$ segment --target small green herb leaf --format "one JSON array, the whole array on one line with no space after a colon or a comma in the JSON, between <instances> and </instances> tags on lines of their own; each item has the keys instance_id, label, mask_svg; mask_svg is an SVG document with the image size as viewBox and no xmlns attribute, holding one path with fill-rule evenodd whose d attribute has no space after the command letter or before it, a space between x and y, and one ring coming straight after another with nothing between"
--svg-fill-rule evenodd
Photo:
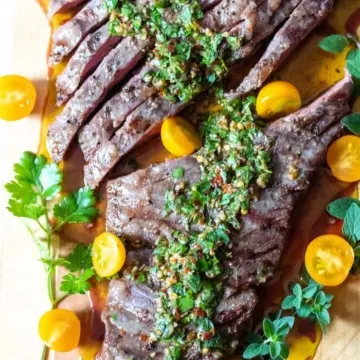
<instances>
[{"instance_id":1,"label":"small green herb leaf","mask_svg":"<svg viewBox=\"0 0 360 360\"><path fill-rule=\"evenodd\" d=\"M343 197L345 198L338 199L328 204L326 209L328 213L332 216L342 220L344 219L347 212L352 204L354 203L360 206L360 201L356 199L348 197Z\"/></svg>"},{"instance_id":2,"label":"small green herb leaf","mask_svg":"<svg viewBox=\"0 0 360 360\"><path fill-rule=\"evenodd\" d=\"M91 189L85 187L81 188L75 192L65 196L59 203L54 206L54 214L57 219L63 224L68 223L86 223L91 222L98 213L98 210L94 206L96 202L95 198L94 193Z\"/></svg>"},{"instance_id":3,"label":"small green herb leaf","mask_svg":"<svg viewBox=\"0 0 360 360\"><path fill-rule=\"evenodd\" d=\"M346 126L347 129L356 135L360 135L360 113L354 113L344 117L341 121L341 123Z\"/></svg>"},{"instance_id":4,"label":"small green herb leaf","mask_svg":"<svg viewBox=\"0 0 360 360\"><path fill-rule=\"evenodd\" d=\"M180 298L179 297L178 304L179 308L182 313L186 312L190 310L194 307L194 300L192 297L188 296L184 296Z\"/></svg>"},{"instance_id":5,"label":"small green herb leaf","mask_svg":"<svg viewBox=\"0 0 360 360\"><path fill-rule=\"evenodd\" d=\"M181 167L176 168L173 172L172 175L172 177L175 179L180 179L184 177L184 169Z\"/></svg>"},{"instance_id":6,"label":"small green herb leaf","mask_svg":"<svg viewBox=\"0 0 360 360\"><path fill-rule=\"evenodd\" d=\"M343 228L343 234L346 238L352 245L353 246L355 246L356 242L360 240L360 206L354 203L350 206L350 207L346 214L344 221Z\"/></svg>"},{"instance_id":7,"label":"small green herb leaf","mask_svg":"<svg viewBox=\"0 0 360 360\"><path fill-rule=\"evenodd\" d=\"M75 293L85 294L90 288L90 284L89 280L93 277L94 273L94 269L86 269L83 273L78 276L77 276L73 274L68 274L64 276L60 285L60 290L66 293L71 294L77 294Z\"/></svg>"},{"instance_id":8,"label":"small green herb leaf","mask_svg":"<svg viewBox=\"0 0 360 360\"><path fill-rule=\"evenodd\" d=\"M260 344L250 344L245 350L243 354L243 358L246 359L251 359L256 357L259 356L262 350L262 348Z\"/></svg>"},{"instance_id":9,"label":"small green herb leaf","mask_svg":"<svg viewBox=\"0 0 360 360\"><path fill-rule=\"evenodd\" d=\"M64 266L69 270L72 272L89 269L90 268L92 268L91 250L91 246L87 246L83 244L77 244L77 245L73 250L65 259L65 261Z\"/></svg>"},{"instance_id":10,"label":"small green herb leaf","mask_svg":"<svg viewBox=\"0 0 360 360\"><path fill-rule=\"evenodd\" d=\"M319 42L319 46L322 50L333 53L341 53L345 48L348 44L348 41L346 37L342 35L335 34L327 37L323 39Z\"/></svg>"},{"instance_id":11,"label":"small green herb leaf","mask_svg":"<svg viewBox=\"0 0 360 360\"><path fill-rule=\"evenodd\" d=\"M348 69L351 75L358 79L360 79L360 51L357 49L353 49L348 53L346 63Z\"/></svg>"},{"instance_id":12,"label":"small green herb leaf","mask_svg":"<svg viewBox=\"0 0 360 360\"><path fill-rule=\"evenodd\" d=\"M275 327L273 323L270 319L266 318L263 321L263 330L266 337L271 338L274 334L275 336Z\"/></svg>"}]
</instances>

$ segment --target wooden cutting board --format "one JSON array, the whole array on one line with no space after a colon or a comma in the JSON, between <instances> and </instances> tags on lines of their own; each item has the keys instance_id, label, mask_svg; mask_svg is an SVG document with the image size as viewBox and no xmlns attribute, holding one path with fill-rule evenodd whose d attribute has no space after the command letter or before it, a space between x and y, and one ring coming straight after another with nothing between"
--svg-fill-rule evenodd
<instances>
[{"instance_id":1,"label":"wooden cutting board","mask_svg":"<svg viewBox=\"0 0 360 360\"><path fill-rule=\"evenodd\" d=\"M14 73L26 76L33 80L38 92L38 101L33 115L27 119L12 123L0 122L0 247L0 360L38 360L43 349L37 335L37 323L41 314L49 308L46 295L45 276L41 264L37 261L38 255L30 237L20 220L14 217L6 211L7 195L2 186L12 178L12 165L17 161L24 150L37 151L39 137L41 113L47 88L46 54L50 31L45 17L39 5L33 0L16 0L10 1L0 0L0 42L1 46L0 65L0 75ZM318 360L345 360L360 359L360 278L353 278L344 285L335 289L335 298L332 312L333 322L320 344L316 358ZM352 1L341 0L347 5ZM76 354L70 358L77 359Z\"/></svg>"}]
</instances>

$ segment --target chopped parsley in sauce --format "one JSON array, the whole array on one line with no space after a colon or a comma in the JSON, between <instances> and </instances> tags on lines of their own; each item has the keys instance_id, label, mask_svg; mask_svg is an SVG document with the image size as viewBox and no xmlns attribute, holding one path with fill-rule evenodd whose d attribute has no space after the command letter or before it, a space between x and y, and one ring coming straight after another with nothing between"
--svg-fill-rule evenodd
<instances>
[{"instance_id":1,"label":"chopped parsley in sauce","mask_svg":"<svg viewBox=\"0 0 360 360\"><path fill-rule=\"evenodd\" d=\"M182 101L186 102L226 76L228 72L226 61L231 54L231 50L239 48L240 44L240 39L225 33L215 33L202 27L199 22L204 16L198 1L182 0L160 0L147 5L139 5L128 0L107 0L107 6L111 12L110 33L119 36L136 36L142 38L154 38L154 48L150 53L155 69L145 75L145 80L157 87L165 98L172 102Z\"/></svg>"},{"instance_id":2,"label":"chopped parsley in sauce","mask_svg":"<svg viewBox=\"0 0 360 360\"><path fill-rule=\"evenodd\" d=\"M162 236L156 241L150 275L160 287L155 329L152 339L171 343L166 358L172 360L181 359L184 350L194 346L204 354L211 352L215 356L220 355L224 349L230 350L236 343L216 332L213 320L214 313L222 294L224 281L229 273L222 265L231 254L228 249L230 228L241 229L241 215L247 214L251 202L262 188L265 188L271 176L268 140L261 131L254 116L255 99L251 97L229 101L220 96L218 110L206 115L203 122L204 147L195 155L202 171L201 180L191 187L186 180L186 174L182 168L175 169L172 176L175 181L174 187L167 192L164 210L166 214L176 213L182 216L187 231L174 231L170 237ZM190 230L191 225L200 226L202 230L198 232Z\"/></svg>"}]
</instances>

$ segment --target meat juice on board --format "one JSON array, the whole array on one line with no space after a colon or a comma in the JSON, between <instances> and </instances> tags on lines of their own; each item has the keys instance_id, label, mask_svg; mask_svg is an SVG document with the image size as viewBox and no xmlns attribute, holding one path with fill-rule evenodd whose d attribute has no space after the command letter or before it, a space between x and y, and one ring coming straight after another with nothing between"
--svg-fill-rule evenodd
<instances>
[{"instance_id":1,"label":"meat juice on board","mask_svg":"<svg viewBox=\"0 0 360 360\"><path fill-rule=\"evenodd\" d=\"M299 89L304 104L308 102L343 77L345 62L345 53L336 55L327 53L318 48L318 41L330 33L344 33L345 23L350 14L360 6L360 0L346 0L337 2L334 10L324 26L314 31L277 72L271 78L289 81ZM264 311L270 311L278 306L285 294L290 281L298 281L307 243L319 233L342 233L338 222L330 222L328 217L323 211L326 201L338 196L352 194L359 197L359 191L351 187L346 189L346 184L331 179L327 172L322 172L307 196L304 207L308 208L309 204L313 204L311 213L315 215L308 224L309 217L299 215L291 239L291 243L280 266L283 271L282 275L263 289L258 313L262 316ZM93 359L100 346L104 330L100 317L101 312L105 305L107 294L107 281L94 284L88 297L84 295L75 295L68 298L60 305L81 311L82 333L78 354L85 360ZM311 323L304 320L297 323L289 338L290 348L290 360L308 360L313 358L321 338L321 331ZM46 138L48 127L61 112L63 107L56 107L56 77L65 69L67 59L48 69L49 80L48 92L43 111L39 148L38 153L50 158L46 146ZM66 253L69 248L69 242L91 243L96 235L104 231L105 225L104 214L106 206L104 198L105 190L103 185L99 190L100 206L100 217L93 226L75 224L64 228L61 237L62 242L61 251ZM118 176L135 169L133 164L140 168L169 159L173 157L163 147L159 138L154 138L146 149L140 149L131 154L122 162L124 169L119 173L113 172ZM80 148L74 145L61 165L64 172L64 190L70 191L83 185L83 167L85 163ZM74 12L55 15L50 23L52 32L73 16ZM59 360L74 359L78 357L77 350L65 354L57 353L47 357ZM37 0L46 13L50 0ZM309 227L306 234L295 229L304 229L304 224ZM360 100L354 104L356 111L360 110Z\"/></svg>"}]
</instances>

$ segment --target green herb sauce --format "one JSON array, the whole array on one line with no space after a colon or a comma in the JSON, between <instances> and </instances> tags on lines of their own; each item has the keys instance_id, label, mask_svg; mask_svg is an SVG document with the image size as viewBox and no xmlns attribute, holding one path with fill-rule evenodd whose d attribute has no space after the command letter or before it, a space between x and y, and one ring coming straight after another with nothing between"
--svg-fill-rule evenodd
<instances>
[{"instance_id":1,"label":"green herb sauce","mask_svg":"<svg viewBox=\"0 0 360 360\"><path fill-rule=\"evenodd\" d=\"M195 96L226 76L228 72L226 61L231 54L231 50L239 48L240 44L240 38L231 36L227 33L218 34L202 27L199 22L204 16L198 1L184 0L160 0L148 5L138 5L128 0L108 0L106 4L111 13L110 28L110 33L119 36L136 36L142 38L154 38L154 49L149 53L154 62L155 70L146 74L145 79L159 89L163 96L170 101L174 102L179 101L187 102Z\"/></svg>"},{"instance_id":2,"label":"green herb sauce","mask_svg":"<svg viewBox=\"0 0 360 360\"><path fill-rule=\"evenodd\" d=\"M201 180L191 187L186 180L186 175L181 167L174 170L172 176L175 180L174 188L167 191L164 210L166 214L176 213L182 216L187 232L174 231L170 238L160 237L156 243L153 255L153 265L150 269L150 274L160 285L159 303L153 339L171 343L167 359L181 359L183 349L196 345L205 354L211 352L215 355L220 355L223 349L231 350L231 343L215 331L213 320L214 311L222 294L224 281L229 273L221 266L230 255L228 249L230 228L240 229L239 215L247 213L252 199L256 198L258 191L266 186L271 176L268 141L261 131L253 114L255 99L251 97L229 101L223 98L220 93L218 110L208 114L204 117L203 127L204 147L195 155L202 169ZM202 225L204 229L200 232L189 231L192 224Z\"/></svg>"}]
</instances>

